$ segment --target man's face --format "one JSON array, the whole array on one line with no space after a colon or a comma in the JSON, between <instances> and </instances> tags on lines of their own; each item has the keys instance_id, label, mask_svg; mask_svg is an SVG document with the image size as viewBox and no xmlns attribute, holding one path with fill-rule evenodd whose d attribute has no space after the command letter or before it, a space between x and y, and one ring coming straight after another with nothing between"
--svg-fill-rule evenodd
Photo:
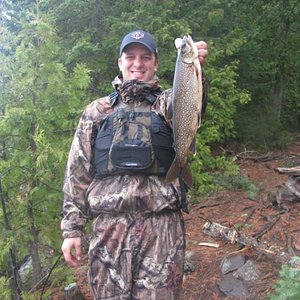
<instances>
[{"instance_id":1,"label":"man's face","mask_svg":"<svg viewBox=\"0 0 300 300\"><path fill-rule=\"evenodd\" d=\"M158 62L156 58L154 53L150 52L146 47L140 44L134 43L127 46L124 50L121 56L118 60L118 64L123 76L123 81L135 79L142 81L147 81L152 80L154 76L158 66Z\"/></svg>"}]
</instances>

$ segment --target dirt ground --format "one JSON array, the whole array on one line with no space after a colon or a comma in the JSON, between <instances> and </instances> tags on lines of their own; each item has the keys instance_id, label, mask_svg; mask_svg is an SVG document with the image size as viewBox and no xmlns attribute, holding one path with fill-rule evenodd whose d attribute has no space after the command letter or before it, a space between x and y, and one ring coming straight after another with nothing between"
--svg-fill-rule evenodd
<instances>
[{"instance_id":1,"label":"dirt ground","mask_svg":"<svg viewBox=\"0 0 300 300\"><path fill-rule=\"evenodd\" d=\"M290 167L300 165L300 139L287 149L270 153L262 157L255 153L244 154L243 159L238 160L243 175L247 175L260 191L254 200L249 198L244 191L222 191L190 207L190 214L185 215L187 246L187 250L193 252L192 259L196 270L188 273L185 278L181 300L199 300L238 299L232 297L228 297L219 290L218 286L221 276L220 264L225 257L242 254L251 259L256 265L261 273L259 280L248 284L249 295L246 299L260 300L267 299L279 277L280 264L274 255L266 255L252 248L246 247L242 248L239 244L221 239L213 238L203 232L203 225L208 221L217 223L237 230L239 234L244 234L250 237L260 233L261 235L259 242L266 242L271 249L280 247L288 253L300 254L298 250L300 239L300 203L288 203L289 210L284 212L277 207L270 205L267 195L270 191L275 190L287 180L288 176L280 174L273 169L280 167ZM76 271L77 284L86 299L92 299L86 280L86 268L83 266ZM52 300L64 299L62 291L53 291ZM204 242L217 244L218 248L198 245ZM270 224L275 215L278 219L269 230L264 231Z\"/></svg>"}]
</instances>

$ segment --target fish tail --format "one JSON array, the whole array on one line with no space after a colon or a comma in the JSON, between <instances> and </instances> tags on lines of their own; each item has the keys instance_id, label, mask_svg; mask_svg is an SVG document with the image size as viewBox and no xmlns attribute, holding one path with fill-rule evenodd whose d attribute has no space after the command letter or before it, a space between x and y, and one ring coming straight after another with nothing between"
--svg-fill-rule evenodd
<instances>
[{"instance_id":1,"label":"fish tail","mask_svg":"<svg viewBox=\"0 0 300 300\"><path fill-rule=\"evenodd\" d=\"M176 158L175 158L166 175L165 181L166 183L170 183L176 179L180 176L181 169L177 164Z\"/></svg>"},{"instance_id":2,"label":"fish tail","mask_svg":"<svg viewBox=\"0 0 300 300\"><path fill-rule=\"evenodd\" d=\"M165 181L166 183L170 183L180 177L186 184L189 188L191 188L193 184L192 174L190 169L188 165L186 165L183 167L179 167L177 163L176 158L173 162L166 175Z\"/></svg>"},{"instance_id":3,"label":"fish tail","mask_svg":"<svg viewBox=\"0 0 300 300\"><path fill-rule=\"evenodd\" d=\"M182 179L186 184L190 189L193 185L193 182L192 173L190 169L189 165L187 165L181 170L180 175Z\"/></svg>"}]
</instances>

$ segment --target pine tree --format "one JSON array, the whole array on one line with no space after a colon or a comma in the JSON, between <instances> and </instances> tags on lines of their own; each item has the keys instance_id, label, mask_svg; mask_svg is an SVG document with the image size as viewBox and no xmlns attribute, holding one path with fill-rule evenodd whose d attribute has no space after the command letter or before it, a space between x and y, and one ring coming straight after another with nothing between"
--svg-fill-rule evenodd
<instances>
[{"instance_id":1,"label":"pine tree","mask_svg":"<svg viewBox=\"0 0 300 300\"><path fill-rule=\"evenodd\" d=\"M46 14L40 11L39 0L24 17L18 21L18 31L14 38L14 43L4 43L7 48L2 51L2 58L6 63L1 66L2 82L2 96L1 100L2 114L0 118L0 138L2 142L1 149L0 173L7 174L3 178L3 191L7 193L9 199L7 208L10 214L12 237L13 243L18 246L18 257L22 258L29 253L33 263L34 282L38 284L43 274L40 252L41 245L47 245L55 250L59 249L59 221L62 197L61 188L67 151L79 116L85 103L82 99L85 95L84 90L90 82L88 71L83 65L77 65L70 73L60 62L59 40L54 28L50 23ZM7 40L10 35L4 36Z\"/></svg>"}]
</instances>

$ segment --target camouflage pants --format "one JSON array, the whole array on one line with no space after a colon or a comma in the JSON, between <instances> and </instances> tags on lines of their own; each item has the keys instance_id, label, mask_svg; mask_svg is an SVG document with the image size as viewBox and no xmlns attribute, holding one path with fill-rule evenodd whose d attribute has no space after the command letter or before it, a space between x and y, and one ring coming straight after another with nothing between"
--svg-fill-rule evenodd
<instances>
[{"instance_id":1,"label":"camouflage pants","mask_svg":"<svg viewBox=\"0 0 300 300\"><path fill-rule=\"evenodd\" d=\"M117 216L113 216L108 214L103 214L97 217L93 223L93 237L90 244L89 257L89 281L94 295L94 299L125 300L129 299L152 300L165 300L178 299L183 277L184 253L185 249L184 226L182 216L179 211L169 211L144 215L139 215L121 214Z\"/></svg>"}]
</instances>

